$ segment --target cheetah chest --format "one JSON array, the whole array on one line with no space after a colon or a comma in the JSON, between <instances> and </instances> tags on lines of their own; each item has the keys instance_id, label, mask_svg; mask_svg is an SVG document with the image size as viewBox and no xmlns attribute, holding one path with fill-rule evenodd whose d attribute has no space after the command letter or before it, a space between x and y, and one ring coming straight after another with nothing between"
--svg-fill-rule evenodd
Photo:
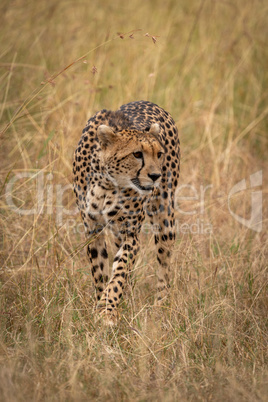
<instances>
[{"instance_id":1,"label":"cheetah chest","mask_svg":"<svg viewBox=\"0 0 268 402\"><path fill-rule=\"evenodd\" d=\"M87 216L97 224L99 228L111 229L115 235L123 234L130 231L139 231L140 227L145 215L143 210L143 206L145 197L141 197L136 193L132 194L123 192L113 189L103 189L100 185L96 185L87 192L86 201Z\"/></svg>"}]
</instances>

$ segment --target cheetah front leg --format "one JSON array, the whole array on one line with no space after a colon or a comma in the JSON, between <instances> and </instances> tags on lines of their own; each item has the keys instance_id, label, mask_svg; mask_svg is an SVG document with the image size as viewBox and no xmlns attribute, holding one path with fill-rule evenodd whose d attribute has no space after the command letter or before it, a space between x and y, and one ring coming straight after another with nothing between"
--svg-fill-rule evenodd
<instances>
[{"instance_id":1,"label":"cheetah front leg","mask_svg":"<svg viewBox=\"0 0 268 402\"><path fill-rule=\"evenodd\" d=\"M168 293L168 288L170 287L171 257L176 237L174 217L174 208L173 193L163 191L153 200L150 211L146 211L150 217L150 221L153 227L155 242L157 249L157 260L159 264L157 271L157 300L156 304L160 304L166 297Z\"/></svg>"},{"instance_id":2,"label":"cheetah front leg","mask_svg":"<svg viewBox=\"0 0 268 402\"><path fill-rule=\"evenodd\" d=\"M106 324L112 325L116 324L118 315L117 310L118 305L123 293L124 286L128 275L132 268L135 262L137 253L139 248L139 243L137 238L134 234L133 237L128 237L121 245L114 259L112 270L112 275L110 280L107 286L103 292L100 300L97 306L99 310L99 315L105 317Z\"/></svg>"},{"instance_id":3,"label":"cheetah front leg","mask_svg":"<svg viewBox=\"0 0 268 402\"><path fill-rule=\"evenodd\" d=\"M97 301L100 301L102 293L105 288L108 281L109 264L108 257L107 249L103 234L98 234L94 240L89 244L87 248L87 252L91 266L91 270L95 288Z\"/></svg>"},{"instance_id":4,"label":"cheetah front leg","mask_svg":"<svg viewBox=\"0 0 268 402\"><path fill-rule=\"evenodd\" d=\"M166 298L170 284L171 260L172 250L174 246L175 238L175 231L171 228L163 228L163 223L159 225L160 229L158 234L155 234L155 243L157 247L157 258L159 265L157 272L157 300L156 304L160 304ZM165 222L168 221L164 218Z\"/></svg>"}]
</instances>

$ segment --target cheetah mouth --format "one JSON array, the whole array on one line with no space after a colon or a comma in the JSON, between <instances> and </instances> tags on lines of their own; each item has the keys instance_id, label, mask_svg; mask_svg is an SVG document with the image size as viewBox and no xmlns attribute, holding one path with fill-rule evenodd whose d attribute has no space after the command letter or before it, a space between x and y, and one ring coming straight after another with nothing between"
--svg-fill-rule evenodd
<instances>
[{"instance_id":1,"label":"cheetah mouth","mask_svg":"<svg viewBox=\"0 0 268 402\"><path fill-rule=\"evenodd\" d=\"M140 190L148 192L152 191L154 188L154 186L142 186L140 183L139 179L137 177L133 179L131 179L131 182Z\"/></svg>"}]
</instances>

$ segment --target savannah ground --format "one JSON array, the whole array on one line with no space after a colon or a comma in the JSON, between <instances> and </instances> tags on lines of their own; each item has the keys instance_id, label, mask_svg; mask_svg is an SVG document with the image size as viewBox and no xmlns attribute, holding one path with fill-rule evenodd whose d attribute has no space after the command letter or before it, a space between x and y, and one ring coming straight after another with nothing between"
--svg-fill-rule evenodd
<instances>
[{"instance_id":1,"label":"savannah ground","mask_svg":"<svg viewBox=\"0 0 268 402\"><path fill-rule=\"evenodd\" d=\"M5 401L188 401L264 401L268 399L267 338L267 180L268 51L267 44L268 30L267 1L255 0L215 1L211 0L121 1L2 1L0 8L0 37L1 195L0 400ZM75 211L75 200L71 190L73 153L87 119L101 108L116 110L121 104L140 99L155 102L170 112L179 128L182 149L180 187L176 199L177 237L172 265L173 281L169 299L160 307L154 307L156 261L152 228L145 226L142 232L142 247L134 270L133 291L129 290L120 307L120 321L117 327L107 328L94 321L94 298L80 217ZM244 179L246 188L227 199L234 185Z\"/></svg>"}]
</instances>

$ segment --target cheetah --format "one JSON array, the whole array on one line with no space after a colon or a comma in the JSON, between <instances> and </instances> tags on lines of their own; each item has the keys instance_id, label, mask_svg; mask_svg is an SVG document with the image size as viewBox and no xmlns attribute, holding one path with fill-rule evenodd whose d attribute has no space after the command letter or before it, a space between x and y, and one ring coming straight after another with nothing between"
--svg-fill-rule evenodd
<instances>
[{"instance_id":1,"label":"cheetah","mask_svg":"<svg viewBox=\"0 0 268 402\"><path fill-rule=\"evenodd\" d=\"M170 265L171 249L175 242L174 197L178 182L180 167L180 145L177 128L171 115L159 106L148 101L136 101L121 106L117 111L101 110L89 119L76 149L73 162L74 190L88 240L87 251L95 288L98 315L109 325L117 324L118 314L117 310L127 278L133 268L139 249L139 234L146 215L148 215L154 230L154 238L157 249L158 268L157 273L157 303L165 298L170 284ZM108 275L109 264L105 236L107 229L116 249L116 254L113 260L111 279Z\"/></svg>"}]
</instances>

